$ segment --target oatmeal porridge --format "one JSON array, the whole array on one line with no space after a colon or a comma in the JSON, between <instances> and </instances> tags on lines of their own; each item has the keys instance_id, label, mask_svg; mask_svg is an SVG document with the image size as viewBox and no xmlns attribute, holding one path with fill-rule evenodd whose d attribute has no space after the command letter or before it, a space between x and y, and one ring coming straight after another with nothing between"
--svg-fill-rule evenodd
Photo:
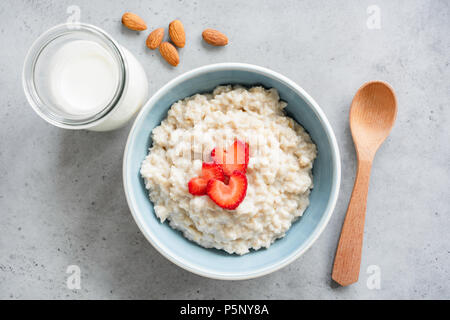
<instances>
[{"instance_id":1,"label":"oatmeal porridge","mask_svg":"<svg viewBox=\"0 0 450 320\"><path fill-rule=\"evenodd\" d=\"M277 90L258 87L248 89L237 86L219 86L210 94L197 94L173 104L161 124L152 131L153 144L141 167L141 173L157 216L161 222L168 221L171 227L181 231L185 237L207 248L215 248L240 255L248 253L250 249L268 248L276 239L283 237L294 221L301 216L309 204L309 194L313 186L312 167L317 151L314 143L303 128L283 112L287 104L280 100ZM229 167L217 163L217 155L227 154L240 148L244 152L243 162Z\"/></svg>"}]
</instances>

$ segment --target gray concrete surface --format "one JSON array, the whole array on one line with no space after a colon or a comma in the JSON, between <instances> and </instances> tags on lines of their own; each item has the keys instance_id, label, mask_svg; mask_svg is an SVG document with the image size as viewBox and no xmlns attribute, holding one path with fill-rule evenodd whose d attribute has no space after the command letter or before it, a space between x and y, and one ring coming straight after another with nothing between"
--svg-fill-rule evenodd
<instances>
[{"instance_id":1,"label":"gray concrete surface","mask_svg":"<svg viewBox=\"0 0 450 320\"><path fill-rule=\"evenodd\" d=\"M450 37L450 2L445 0L259 1L105 1L26 1L6 0L0 2L0 214L0 299L92 299L161 299L176 298L255 299L259 298L296 299L417 299L450 299L450 200L450 118ZM247 62L271 68L294 80L315 98L326 114L335 130L342 156L342 181L340 197L332 219L323 234L309 251L289 266L268 276L248 281L228 282L206 279L183 270L163 258L145 239L131 217L123 191L121 171L123 149L130 126L111 133L75 132L58 129L41 120L27 104L21 86L21 69L25 54L32 41L47 28L67 20L69 5L77 5L81 10L81 21L101 26L136 55L150 77L150 91L154 92L172 78L196 67L217 62ZM333 258L355 175L355 154L348 126L348 111L352 97L361 84L374 78L389 81L398 94L399 111L395 129L376 155L370 187L360 281L347 288L337 287L330 279ZM122 29L120 18L124 11L134 11L146 19L150 29L166 26L175 17L184 22L187 33L187 46L181 50L181 65L176 68L169 67L158 55L145 48L146 31L140 34ZM207 27L219 28L229 36L231 44L224 48L211 48L201 42L201 31ZM81 270L81 289L69 290L66 285L68 265L78 265ZM377 4L381 14L381 29L369 29L367 7ZM378 266L381 273L381 289L371 289L366 284L371 274L366 271L370 265Z\"/></svg>"}]
</instances>

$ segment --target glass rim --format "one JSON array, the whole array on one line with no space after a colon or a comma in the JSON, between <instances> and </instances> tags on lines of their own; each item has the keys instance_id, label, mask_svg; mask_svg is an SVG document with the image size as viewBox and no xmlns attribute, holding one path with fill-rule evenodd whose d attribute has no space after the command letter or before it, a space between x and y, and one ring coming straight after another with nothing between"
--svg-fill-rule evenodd
<instances>
[{"instance_id":1,"label":"glass rim","mask_svg":"<svg viewBox=\"0 0 450 320\"><path fill-rule=\"evenodd\" d=\"M101 29L95 26L84 23L64 23L55 26L42 33L32 44L25 58L22 76L22 83L27 100L36 113L42 118L53 125L64 128L73 129L82 129L91 127L98 123L113 110L116 105L120 102L127 87L128 68L126 59L120 46L111 36ZM50 109L41 99L36 86L35 79L35 68L41 54L49 44L63 36L78 32L86 32L92 35L99 41L106 45L108 51L112 54L113 58L117 63L119 72L118 83L113 96L109 102L100 110L92 115L77 119L68 119L54 113Z\"/></svg>"}]
</instances>

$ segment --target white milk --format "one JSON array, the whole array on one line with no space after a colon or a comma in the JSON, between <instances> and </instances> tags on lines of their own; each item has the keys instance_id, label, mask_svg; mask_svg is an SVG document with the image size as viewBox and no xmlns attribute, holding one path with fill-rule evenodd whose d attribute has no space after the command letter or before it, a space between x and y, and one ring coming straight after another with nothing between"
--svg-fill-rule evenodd
<instances>
[{"instance_id":1,"label":"white milk","mask_svg":"<svg viewBox=\"0 0 450 320\"><path fill-rule=\"evenodd\" d=\"M107 105L113 97L119 81L118 71L115 61L108 51L99 44L92 41L84 40L76 40L66 44L57 51L52 60L50 70L50 85L52 94L57 105L63 110L69 114L74 115L89 115L97 113Z\"/></svg>"},{"instance_id":2,"label":"white milk","mask_svg":"<svg viewBox=\"0 0 450 320\"><path fill-rule=\"evenodd\" d=\"M109 131L123 126L137 113L146 101L148 96L148 81L144 70L141 65L133 55L128 50L123 47L121 47L128 65L128 76L127 80L128 82L126 90L123 94L121 101L110 114L108 114L104 120L94 127L89 129L95 131Z\"/></svg>"},{"instance_id":3,"label":"white milk","mask_svg":"<svg viewBox=\"0 0 450 320\"><path fill-rule=\"evenodd\" d=\"M104 47L94 41L84 40L74 40L63 45L54 55L50 64L49 73L50 89L56 105L65 113L75 116L85 116L94 115L102 110L113 98L119 83L119 70L116 61ZM128 66L127 75L128 83L120 101L108 115L88 130L101 131L113 130L122 126L141 108L147 97L148 91L148 82L144 70L137 60L129 51L122 47L123 54Z\"/></svg>"}]
</instances>

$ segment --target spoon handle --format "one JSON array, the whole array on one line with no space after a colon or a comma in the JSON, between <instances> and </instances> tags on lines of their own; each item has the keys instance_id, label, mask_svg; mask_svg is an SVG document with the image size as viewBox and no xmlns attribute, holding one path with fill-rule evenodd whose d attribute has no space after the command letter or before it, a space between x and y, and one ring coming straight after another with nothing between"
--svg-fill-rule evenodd
<instances>
[{"instance_id":1,"label":"spoon handle","mask_svg":"<svg viewBox=\"0 0 450 320\"><path fill-rule=\"evenodd\" d=\"M363 239L365 215L371 167L372 161L358 161L358 167L355 182L344 222L342 229L333 267L332 279L343 286L347 286L358 281L361 259Z\"/></svg>"}]
</instances>

